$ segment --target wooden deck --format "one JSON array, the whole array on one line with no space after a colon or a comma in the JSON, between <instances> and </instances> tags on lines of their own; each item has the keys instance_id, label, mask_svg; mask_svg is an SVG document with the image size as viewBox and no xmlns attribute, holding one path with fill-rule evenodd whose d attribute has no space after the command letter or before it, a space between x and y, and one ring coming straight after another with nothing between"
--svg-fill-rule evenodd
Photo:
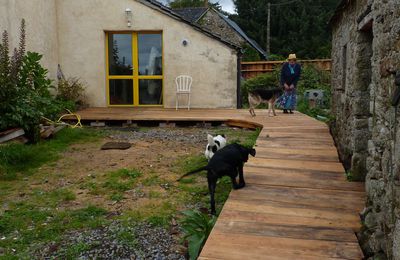
<instances>
[{"instance_id":1,"label":"wooden deck","mask_svg":"<svg viewBox=\"0 0 400 260\"><path fill-rule=\"evenodd\" d=\"M247 122L264 126L257 141L257 155L246 164L244 172L247 185L244 189L232 191L201 253L199 259L206 260L228 259L233 260L274 259L362 259L363 255L359 247L355 233L360 227L359 212L363 209L365 198L363 183L350 183L345 180L344 169L339 161L333 141L325 124L299 113L292 115L284 115L279 112L277 117L267 117L266 111L256 111L257 117L252 119L246 110L168 110L154 109L146 110L124 109L90 109L80 112L83 120L154 120L177 121L181 120L200 121L225 121L229 119L243 123Z\"/></svg>"}]
</instances>

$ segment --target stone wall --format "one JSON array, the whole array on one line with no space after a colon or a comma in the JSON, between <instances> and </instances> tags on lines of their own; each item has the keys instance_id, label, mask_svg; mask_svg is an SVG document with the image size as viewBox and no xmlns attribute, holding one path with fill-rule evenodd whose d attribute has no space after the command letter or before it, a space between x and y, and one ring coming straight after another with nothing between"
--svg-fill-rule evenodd
<instances>
[{"instance_id":1,"label":"stone wall","mask_svg":"<svg viewBox=\"0 0 400 260\"><path fill-rule=\"evenodd\" d=\"M366 257L372 259L400 259L400 106L395 107L391 105L392 96L396 88L394 81L394 76L387 71L394 70L400 71L400 1L396 0L352 0L332 24L333 34L333 48L332 52L333 66L332 84L333 90L333 112L336 119L332 126L332 132L337 144L340 156L349 172L359 179L365 180L367 196L366 209L362 212L363 228L358 235Z\"/></svg>"}]
</instances>

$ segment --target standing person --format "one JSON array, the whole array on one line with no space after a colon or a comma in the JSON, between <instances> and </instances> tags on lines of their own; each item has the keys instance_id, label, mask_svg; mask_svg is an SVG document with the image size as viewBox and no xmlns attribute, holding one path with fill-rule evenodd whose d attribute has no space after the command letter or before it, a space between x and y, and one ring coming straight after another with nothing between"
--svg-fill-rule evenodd
<instances>
[{"instance_id":1,"label":"standing person","mask_svg":"<svg viewBox=\"0 0 400 260\"><path fill-rule=\"evenodd\" d=\"M292 113L296 106L296 86L301 74L301 66L296 62L297 58L296 59L296 54L290 54L288 58L288 62L284 63L284 64L281 70L281 77L280 81L281 85L284 89L284 93L280 100L279 104L283 109L283 113Z\"/></svg>"}]
</instances>

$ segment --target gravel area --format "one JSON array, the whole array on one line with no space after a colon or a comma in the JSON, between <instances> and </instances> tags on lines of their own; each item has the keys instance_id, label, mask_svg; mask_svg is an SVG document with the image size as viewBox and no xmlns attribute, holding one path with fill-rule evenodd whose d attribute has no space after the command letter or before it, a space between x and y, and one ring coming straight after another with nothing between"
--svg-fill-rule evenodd
<instances>
[{"instance_id":1,"label":"gravel area","mask_svg":"<svg viewBox=\"0 0 400 260\"><path fill-rule=\"evenodd\" d=\"M84 260L88 259L145 260L184 260L184 249L168 230L160 227L154 227L146 223L140 223L133 225L127 225L116 221L104 227L83 231L75 231L65 234L59 243L53 243L42 246L38 246L34 253L34 257L38 259L79 259Z\"/></svg>"},{"instance_id":2,"label":"gravel area","mask_svg":"<svg viewBox=\"0 0 400 260\"><path fill-rule=\"evenodd\" d=\"M175 128L165 128L167 129L159 128L155 128L144 131L142 130L129 129L125 129L124 131L111 132L109 136L110 138L121 141L132 141L148 139L156 139L165 141L169 141L190 143L197 144L202 143L207 143L207 133L213 134L212 129L196 128L181 128L183 129Z\"/></svg>"}]
</instances>

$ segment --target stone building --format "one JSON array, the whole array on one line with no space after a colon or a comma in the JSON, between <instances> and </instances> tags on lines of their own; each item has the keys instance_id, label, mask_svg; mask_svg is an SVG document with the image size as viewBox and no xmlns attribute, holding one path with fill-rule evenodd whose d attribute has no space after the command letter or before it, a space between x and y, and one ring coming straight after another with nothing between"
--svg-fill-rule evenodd
<instances>
[{"instance_id":1,"label":"stone building","mask_svg":"<svg viewBox=\"0 0 400 260\"><path fill-rule=\"evenodd\" d=\"M267 59L267 54L259 44L248 36L236 23L220 12L211 7L196 7L194 8L187 8L173 9L173 11L177 13L192 23L197 24L203 28L219 36L225 40L231 42L236 45L241 46L248 46L256 51L262 59Z\"/></svg>"},{"instance_id":2,"label":"stone building","mask_svg":"<svg viewBox=\"0 0 400 260\"><path fill-rule=\"evenodd\" d=\"M367 258L374 259L400 259L400 113L399 104L395 104L394 96L399 87L395 83L395 71L400 72L400 0L342 0L330 22L333 36L332 57L332 88L333 92L332 103L332 109L335 119L332 125L332 132L338 147L339 153L347 171L356 179L365 181L367 196L367 205L361 215L363 222L363 230L358 234L361 245Z\"/></svg>"},{"instance_id":3,"label":"stone building","mask_svg":"<svg viewBox=\"0 0 400 260\"><path fill-rule=\"evenodd\" d=\"M178 75L184 74L194 77L191 98L193 108L236 108L240 99L240 62L241 50L240 46L225 40L221 36L211 32L187 20L167 7L154 0L0 0L0 31L8 30L12 47L18 44L19 25L22 19L26 19L27 31L27 50L38 52L44 55L42 63L50 72L51 78L56 79L57 68L59 63L65 76L80 77L87 84L86 93L90 106L103 107L123 106L127 107L152 106L171 108L175 107L176 90L175 79Z\"/></svg>"}]
</instances>

